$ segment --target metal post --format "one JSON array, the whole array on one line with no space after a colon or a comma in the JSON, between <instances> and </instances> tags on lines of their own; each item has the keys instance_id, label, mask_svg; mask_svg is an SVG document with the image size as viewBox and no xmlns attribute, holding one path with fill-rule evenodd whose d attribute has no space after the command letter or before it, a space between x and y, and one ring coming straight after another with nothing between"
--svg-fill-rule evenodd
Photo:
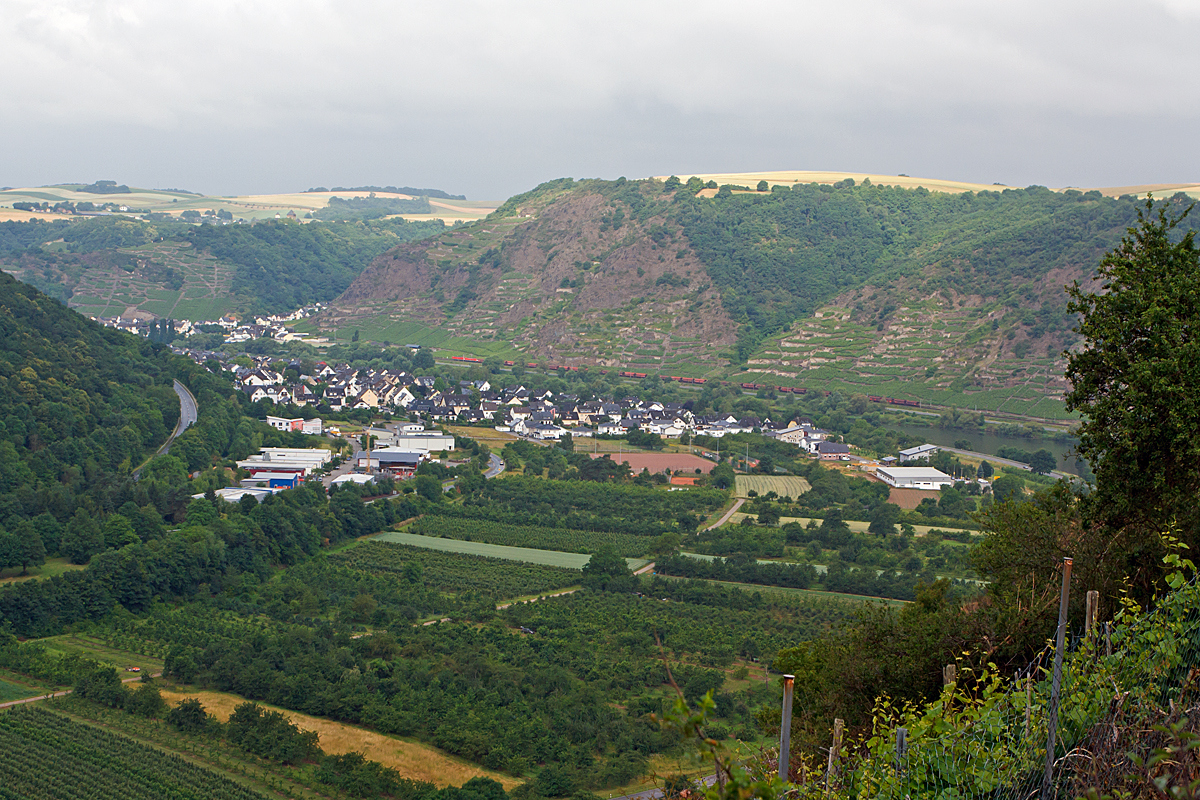
<instances>
[{"instance_id":1,"label":"metal post","mask_svg":"<svg viewBox=\"0 0 1200 800\"><path fill-rule=\"evenodd\" d=\"M788 780L790 749L790 733L794 685L794 675L786 673L783 677L783 699L778 770L780 779L786 782Z\"/></svg>"},{"instance_id":2,"label":"metal post","mask_svg":"<svg viewBox=\"0 0 1200 800\"><path fill-rule=\"evenodd\" d=\"M1112 648L1111 635L1112 627L1111 622L1107 621L1104 624L1105 631L1106 651L1106 655L1111 658L1112 655Z\"/></svg>"},{"instance_id":3,"label":"metal post","mask_svg":"<svg viewBox=\"0 0 1200 800\"><path fill-rule=\"evenodd\" d=\"M901 776L904 770L905 760L907 756L907 730L903 727L898 727L895 732L895 756L896 764L895 764L897 776Z\"/></svg>"},{"instance_id":4,"label":"metal post","mask_svg":"<svg viewBox=\"0 0 1200 800\"><path fill-rule=\"evenodd\" d=\"M1065 557L1064 564L1056 642L1050 703L1048 710L1048 727L1046 763L1041 796L1041 800L1049 800L1051 790L1057 733L1063 657L1064 652L1071 570L1073 558Z\"/></svg>"},{"instance_id":5,"label":"metal post","mask_svg":"<svg viewBox=\"0 0 1200 800\"><path fill-rule=\"evenodd\" d=\"M956 664L949 664L944 666L943 671L943 686L951 686L956 684Z\"/></svg>"}]
</instances>

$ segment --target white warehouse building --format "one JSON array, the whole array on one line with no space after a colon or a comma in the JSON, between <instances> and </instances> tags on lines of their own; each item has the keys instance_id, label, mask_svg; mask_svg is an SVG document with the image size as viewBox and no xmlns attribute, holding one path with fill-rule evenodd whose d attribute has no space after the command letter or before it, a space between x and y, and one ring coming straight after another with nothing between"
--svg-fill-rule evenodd
<instances>
[{"instance_id":1,"label":"white warehouse building","mask_svg":"<svg viewBox=\"0 0 1200 800\"><path fill-rule=\"evenodd\" d=\"M881 481L895 488L903 488L929 490L938 490L944 486L951 486L955 483L953 478L937 469L926 467L886 467L882 466L877 469L876 474Z\"/></svg>"}]
</instances>

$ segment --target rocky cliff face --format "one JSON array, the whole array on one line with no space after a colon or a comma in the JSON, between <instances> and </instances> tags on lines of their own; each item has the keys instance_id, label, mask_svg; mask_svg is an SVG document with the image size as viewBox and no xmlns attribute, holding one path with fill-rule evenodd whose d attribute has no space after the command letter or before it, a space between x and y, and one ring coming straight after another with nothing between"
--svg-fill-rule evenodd
<instances>
[{"instance_id":1,"label":"rocky cliff face","mask_svg":"<svg viewBox=\"0 0 1200 800\"><path fill-rule=\"evenodd\" d=\"M473 340L509 342L530 356L561 362L690 369L694 374L724 364L720 351L734 341L737 326L722 307L720 296L678 226L666 217L672 195L653 190L653 185L630 184L624 193L612 191L612 183L583 183L562 190L535 192L515 200L484 221L452 230L435 239L400 246L378 258L339 299L325 323L345 325L351 320L383 316L418 321Z\"/></svg>"}]
</instances>

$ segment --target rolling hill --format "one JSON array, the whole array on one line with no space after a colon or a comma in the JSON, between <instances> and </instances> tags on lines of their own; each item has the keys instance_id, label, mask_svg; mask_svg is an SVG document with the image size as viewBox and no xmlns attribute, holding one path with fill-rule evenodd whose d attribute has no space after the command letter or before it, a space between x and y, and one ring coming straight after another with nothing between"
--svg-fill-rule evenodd
<instances>
[{"instance_id":1,"label":"rolling hill","mask_svg":"<svg viewBox=\"0 0 1200 800\"><path fill-rule=\"evenodd\" d=\"M647 373L740 378L745 381L871 394L1061 418L1062 352L1076 342L1062 286L1086 277L1136 217L1137 197L1076 190L984 188L945 183L939 191L845 178L826 183L781 182L762 192L740 183L719 187L694 176L685 184L677 179L635 181L557 180L511 199L485 220L396 248L381 256L355 280L313 329L355 329L376 340L412 341L472 355L512 353L553 363L615 365Z\"/></svg>"}]
</instances>

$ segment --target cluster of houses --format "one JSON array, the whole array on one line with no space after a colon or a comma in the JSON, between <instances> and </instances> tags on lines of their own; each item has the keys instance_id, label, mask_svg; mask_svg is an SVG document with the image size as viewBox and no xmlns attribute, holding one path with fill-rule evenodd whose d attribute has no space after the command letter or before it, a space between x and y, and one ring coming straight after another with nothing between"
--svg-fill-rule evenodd
<instances>
[{"instance_id":1,"label":"cluster of houses","mask_svg":"<svg viewBox=\"0 0 1200 800\"><path fill-rule=\"evenodd\" d=\"M207 330L211 331L219 327L225 336L224 343L238 343L265 338L269 338L284 342L291 341L300 341L312 344L326 343L326 339L318 337L311 339L307 333L297 332L286 324L319 313L324 308L321 303L296 310L286 315L273 315L256 317L251 321L240 321L228 315L215 320L194 321L188 320L174 320L174 330L177 335L189 337ZM134 312L128 317L91 317L102 325L145 337L150 334L151 324L158 321L158 317L148 312Z\"/></svg>"},{"instance_id":2,"label":"cluster of houses","mask_svg":"<svg viewBox=\"0 0 1200 800\"><path fill-rule=\"evenodd\" d=\"M558 440L569 433L575 436L625 436L635 431L668 439L702 435L718 439L731 434L755 431L777 438L826 459L849 458L849 447L806 420L778 425L769 418L728 414L695 414L682 404L632 398L582 400L574 394L530 390L522 386L494 388L488 380L460 381L439 384L437 378L389 369L354 369L346 365L318 364L314 375L300 375L299 380L288 381L265 360L257 366L233 368L238 387L253 400L285 405L328 407L331 412L360 409L375 409L433 421L492 426L499 430L541 440ZM299 421L274 418L279 429L296 429ZM289 364L288 372L301 369L298 361Z\"/></svg>"}]
</instances>

